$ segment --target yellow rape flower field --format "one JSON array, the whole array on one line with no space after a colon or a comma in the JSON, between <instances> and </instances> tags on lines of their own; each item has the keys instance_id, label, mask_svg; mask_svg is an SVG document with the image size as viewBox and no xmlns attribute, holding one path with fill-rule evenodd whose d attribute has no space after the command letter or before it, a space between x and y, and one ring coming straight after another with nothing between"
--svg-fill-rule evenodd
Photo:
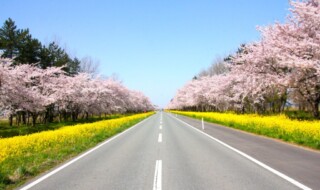
<instances>
[{"instance_id":1,"label":"yellow rape flower field","mask_svg":"<svg viewBox=\"0 0 320 190\"><path fill-rule=\"evenodd\" d=\"M0 138L0 189L9 189L20 183L28 177L33 176L91 147L111 136L124 130L153 114L153 112L150 112L121 118L101 121L93 123L84 124L80 124L72 126L68 126L52 131L47 131L24 136L18 136L10 138Z\"/></svg>"},{"instance_id":2,"label":"yellow rape flower field","mask_svg":"<svg viewBox=\"0 0 320 190\"><path fill-rule=\"evenodd\" d=\"M280 139L302 145L317 149L320 149L320 121L306 121L292 120L288 118L284 115L270 116L262 116L254 114L243 114L243 115L231 113L204 112L195 112L175 111L171 111L172 113L179 114L199 119L203 118L204 120L209 122L221 124L230 127L239 129L258 134Z\"/></svg>"}]
</instances>

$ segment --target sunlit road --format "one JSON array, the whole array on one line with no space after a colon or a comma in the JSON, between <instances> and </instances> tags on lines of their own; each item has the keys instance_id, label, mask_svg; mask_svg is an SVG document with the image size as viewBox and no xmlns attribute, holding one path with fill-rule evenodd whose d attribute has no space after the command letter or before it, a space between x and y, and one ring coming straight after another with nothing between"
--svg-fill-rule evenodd
<instances>
[{"instance_id":1,"label":"sunlit road","mask_svg":"<svg viewBox=\"0 0 320 190\"><path fill-rule=\"evenodd\" d=\"M270 171L269 164L263 167L259 161L245 154L237 149L233 149L193 128L179 119L195 124L199 121L179 117L177 119L174 115L162 112L159 112L152 116L86 155L70 164L60 166L53 170L48 174L44 174L26 184L23 188L52 190L63 189L78 189L82 190L95 189L152 189L157 190L178 189L251 189L255 190L268 189L292 189L311 188L318 189L315 183L306 184L287 174L279 172L276 167L270 166L275 171ZM313 152L316 156L320 154ZM228 136L226 131L224 136Z\"/></svg>"}]
</instances>

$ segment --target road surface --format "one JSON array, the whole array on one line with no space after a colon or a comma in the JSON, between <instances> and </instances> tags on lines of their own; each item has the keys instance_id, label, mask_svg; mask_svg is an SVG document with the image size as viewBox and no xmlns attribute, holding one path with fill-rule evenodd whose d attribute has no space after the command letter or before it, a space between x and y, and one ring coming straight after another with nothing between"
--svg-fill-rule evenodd
<instances>
[{"instance_id":1,"label":"road surface","mask_svg":"<svg viewBox=\"0 0 320 190\"><path fill-rule=\"evenodd\" d=\"M202 124L195 120L162 112L161 111L112 139L101 144L96 148L44 174L26 184L22 189L42 189L51 190L66 189L70 190L75 189L79 190L96 189L152 189L156 190L187 189L277 189L320 189L319 178L320 153L314 151L310 151L269 139L248 134L234 130L213 125L206 123L205 134L197 129ZM293 167L286 163L293 164L286 159L298 160L302 158L308 160L309 158L303 158L304 152L308 152L311 160L319 164L315 166L304 164ZM271 155L280 150L285 152L287 149L281 149L282 146L289 146L289 152L287 156L294 155L299 158L289 158L277 159L280 155ZM298 168L302 166L308 166L311 171L304 176L305 168ZM211 134L217 131L221 141ZM256 143L262 143L259 147ZM318 161L312 160L318 157ZM263 140L255 140L255 138ZM276 149L273 151L268 149Z\"/></svg>"}]
</instances>

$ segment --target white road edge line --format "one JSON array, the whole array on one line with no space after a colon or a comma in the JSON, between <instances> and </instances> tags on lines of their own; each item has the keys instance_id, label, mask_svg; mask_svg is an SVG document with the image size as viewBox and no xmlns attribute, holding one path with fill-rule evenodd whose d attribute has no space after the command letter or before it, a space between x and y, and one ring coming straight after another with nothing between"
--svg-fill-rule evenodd
<instances>
[{"instance_id":1,"label":"white road edge line","mask_svg":"<svg viewBox=\"0 0 320 190\"><path fill-rule=\"evenodd\" d=\"M161 141L162 143L162 134L160 132L158 139L159 144Z\"/></svg>"},{"instance_id":2,"label":"white road edge line","mask_svg":"<svg viewBox=\"0 0 320 190\"><path fill-rule=\"evenodd\" d=\"M162 188L162 160L156 160L156 164L155 169L154 179L153 190L161 190Z\"/></svg>"},{"instance_id":3,"label":"white road edge line","mask_svg":"<svg viewBox=\"0 0 320 190\"><path fill-rule=\"evenodd\" d=\"M84 153L78 156L66 163L50 172L46 174L38 179L27 185L21 188L20 190L27 190L39 183L53 175L58 172L70 165L74 163L84 157L88 155L101 147L115 139L128 132L139 125L140 125L152 117L152 116L143 120L131 127L107 140L98 145Z\"/></svg>"},{"instance_id":4,"label":"white road edge line","mask_svg":"<svg viewBox=\"0 0 320 190\"><path fill-rule=\"evenodd\" d=\"M291 183L300 188L306 190L313 190L309 187L308 187L301 183L278 171L263 163L256 159L237 149L227 144L222 141L211 136L204 132L185 122L175 117L172 117L169 113L170 117L171 117L178 120L179 121L192 128L193 129L217 142L226 147L237 153L253 162L258 165L275 174Z\"/></svg>"}]
</instances>

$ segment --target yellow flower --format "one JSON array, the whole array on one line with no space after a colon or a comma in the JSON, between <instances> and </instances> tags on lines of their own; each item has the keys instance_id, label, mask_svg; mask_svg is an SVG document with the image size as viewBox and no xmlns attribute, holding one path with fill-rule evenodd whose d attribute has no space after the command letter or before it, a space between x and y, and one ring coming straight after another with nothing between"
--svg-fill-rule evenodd
<instances>
[{"instance_id":1,"label":"yellow flower","mask_svg":"<svg viewBox=\"0 0 320 190\"><path fill-rule=\"evenodd\" d=\"M0 139L0 163L7 159L16 157L20 157L37 152L41 152L50 151L50 149L54 149L56 147L62 147L66 144L72 144L83 139L89 139L100 132L107 132L115 129L120 127L124 124L134 120L144 118L152 114L153 113L145 113L143 114L137 114L132 116L120 118L118 119L106 120L93 123L84 124L80 124L73 126L69 126L61 128L57 130L51 131L47 131L24 136L20 136L9 138Z\"/></svg>"},{"instance_id":2,"label":"yellow flower","mask_svg":"<svg viewBox=\"0 0 320 190\"><path fill-rule=\"evenodd\" d=\"M172 113L199 118L203 118L209 121L221 123L228 125L232 124L234 126L236 125L246 129L251 128L250 132L251 131L263 131L261 132L271 131L278 134L272 134L268 136L275 136L273 137L284 135L291 138L292 141L298 141L302 142L302 140L307 141L312 141L320 144L320 121L304 121L292 120L288 118L284 115L272 116L261 116L254 114L248 114L240 115L232 113L203 112L192 112L172 111Z\"/></svg>"}]
</instances>

